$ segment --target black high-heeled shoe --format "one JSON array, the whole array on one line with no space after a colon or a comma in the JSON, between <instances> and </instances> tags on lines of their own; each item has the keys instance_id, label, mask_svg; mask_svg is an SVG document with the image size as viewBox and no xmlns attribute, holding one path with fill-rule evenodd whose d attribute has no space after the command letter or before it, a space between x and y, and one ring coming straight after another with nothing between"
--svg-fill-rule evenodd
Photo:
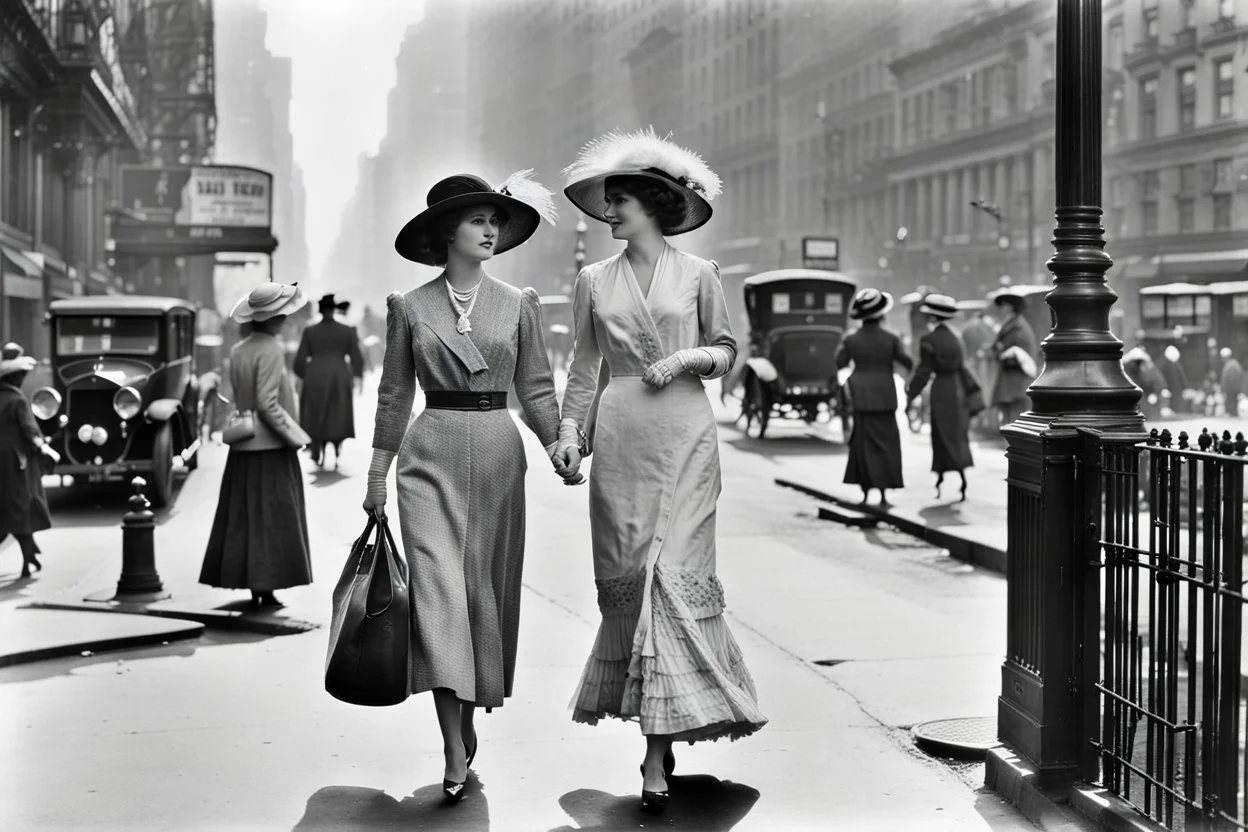
<instances>
[{"instance_id":1,"label":"black high-heeled shoe","mask_svg":"<svg viewBox=\"0 0 1248 832\"><path fill-rule=\"evenodd\" d=\"M643 778L642 803L642 810L650 814L657 815L664 813L667 807L669 798L669 791L665 789L661 791L651 791L644 788L645 769L643 764L641 770ZM665 776L668 772L668 759L671 758L671 765L674 770L674 757L669 752L664 759Z\"/></svg>"},{"instance_id":2,"label":"black high-heeled shoe","mask_svg":"<svg viewBox=\"0 0 1248 832\"><path fill-rule=\"evenodd\" d=\"M960 492L960 497L959 502L965 502L967 497L968 484L964 476L961 483Z\"/></svg>"},{"instance_id":3,"label":"black high-heeled shoe","mask_svg":"<svg viewBox=\"0 0 1248 832\"><path fill-rule=\"evenodd\" d=\"M943 483L944 477L944 472L939 472L937 477L936 484L936 498L939 499L941 495L941 488Z\"/></svg>"},{"instance_id":4,"label":"black high-heeled shoe","mask_svg":"<svg viewBox=\"0 0 1248 832\"><path fill-rule=\"evenodd\" d=\"M463 798L466 791L466 781L455 783L457 782L445 779L442 781L443 801L446 804L454 804L460 802Z\"/></svg>"}]
</instances>

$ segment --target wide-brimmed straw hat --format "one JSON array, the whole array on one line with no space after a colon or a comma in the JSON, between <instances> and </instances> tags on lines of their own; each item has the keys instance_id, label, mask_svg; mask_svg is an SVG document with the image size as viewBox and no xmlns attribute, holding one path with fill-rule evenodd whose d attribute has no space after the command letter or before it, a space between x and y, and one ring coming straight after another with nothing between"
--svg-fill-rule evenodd
<instances>
[{"instance_id":1,"label":"wide-brimmed straw hat","mask_svg":"<svg viewBox=\"0 0 1248 832\"><path fill-rule=\"evenodd\" d=\"M685 205L684 215L676 224L660 229L664 235L671 236L694 230L705 224L713 214L710 203L721 191L721 181L697 153L657 135L652 128L631 133L611 132L590 142L583 147L576 161L563 170L566 183L564 193L586 216L607 223L605 191L608 180L614 177L640 178L667 188L683 197Z\"/></svg>"},{"instance_id":2,"label":"wide-brimmed straw hat","mask_svg":"<svg viewBox=\"0 0 1248 832\"><path fill-rule=\"evenodd\" d=\"M288 284L269 282L260 285L253 289L234 306L231 312L231 319L238 323L256 323L265 321L278 316L290 315L305 305L307 300L297 284Z\"/></svg>"},{"instance_id":3,"label":"wide-brimmed straw hat","mask_svg":"<svg viewBox=\"0 0 1248 832\"><path fill-rule=\"evenodd\" d=\"M854 296L849 314L851 318L858 320L868 320L884 316L892 308L894 301L891 294L872 288L863 288Z\"/></svg>"},{"instance_id":4,"label":"wide-brimmed straw hat","mask_svg":"<svg viewBox=\"0 0 1248 832\"><path fill-rule=\"evenodd\" d=\"M919 307L920 313L945 320L955 318L959 311L956 301L950 296L937 293L930 293L924 297Z\"/></svg>"},{"instance_id":5,"label":"wide-brimmed straw hat","mask_svg":"<svg viewBox=\"0 0 1248 832\"><path fill-rule=\"evenodd\" d=\"M396 237L395 250L406 259L426 265L438 265L428 243L426 234L434 222L448 213L481 205L494 205L507 213L509 220L501 225L493 249L495 255L519 246L532 236L543 219L555 225L557 216L552 193L532 178L533 171L529 169L514 173L495 189L482 178L469 174L457 174L437 182L427 193L427 208L407 222Z\"/></svg>"},{"instance_id":6,"label":"wide-brimmed straw hat","mask_svg":"<svg viewBox=\"0 0 1248 832\"><path fill-rule=\"evenodd\" d=\"M24 354L24 348L15 342L8 342L0 350L0 377L17 372L28 372L37 366L36 358Z\"/></svg>"}]
</instances>

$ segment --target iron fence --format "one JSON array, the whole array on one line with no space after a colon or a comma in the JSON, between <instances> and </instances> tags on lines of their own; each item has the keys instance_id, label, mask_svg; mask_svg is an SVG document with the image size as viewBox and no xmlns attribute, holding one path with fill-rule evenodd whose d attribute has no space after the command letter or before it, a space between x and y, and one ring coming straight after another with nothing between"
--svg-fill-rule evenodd
<instances>
[{"instance_id":1,"label":"iron fence","mask_svg":"<svg viewBox=\"0 0 1248 832\"><path fill-rule=\"evenodd\" d=\"M1248 766L1245 759L1246 691L1241 665L1244 611L1244 484L1248 445L1243 435L1201 433L1193 448L1186 433L1152 432L1147 442L1139 444L1137 435L1116 435L1089 430L1085 432L1083 507L1088 522L1083 645L1100 649L1084 659L1085 690L1096 691L1083 720L1102 785L1169 830L1248 829Z\"/></svg>"}]
</instances>

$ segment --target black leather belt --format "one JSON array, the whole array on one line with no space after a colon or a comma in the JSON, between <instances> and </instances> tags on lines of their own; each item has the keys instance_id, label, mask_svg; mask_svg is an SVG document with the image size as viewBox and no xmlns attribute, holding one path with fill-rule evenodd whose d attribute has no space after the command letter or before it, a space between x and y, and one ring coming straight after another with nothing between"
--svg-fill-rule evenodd
<instances>
[{"instance_id":1,"label":"black leather belt","mask_svg":"<svg viewBox=\"0 0 1248 832\"><path fill-rule=\"evenodd\" d=\"M435 391L426 392L426 399L425 406L429 409L442 409L468 411L489 411L507 408L507 392Z\"/></svg>"}]
</instances>

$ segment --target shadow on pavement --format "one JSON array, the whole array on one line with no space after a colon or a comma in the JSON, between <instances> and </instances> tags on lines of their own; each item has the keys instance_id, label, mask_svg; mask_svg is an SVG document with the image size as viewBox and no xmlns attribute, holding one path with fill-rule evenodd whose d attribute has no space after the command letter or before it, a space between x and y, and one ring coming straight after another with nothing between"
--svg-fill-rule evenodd
<instances>
[{"instance_id":1,"label":"shadow on pavement","mask_svg":"<svg viewBox=\"0 0 1248 832\"><path fill-rule=\"evenodd\" d=\"M314 487L326 487L334 485L344 480L349 478L349 474L340 471L335 469L323 469L319 468L312 471L310 478L310 485Z\"/></svg>"},{"instance_id":2,"label":"shadow on pavement","mask_svg":"<svg viewBox=\"0 0 1248 832\"><path fill-rule=\"evenodd\" d=\"M422 787L400 801L378 789L353 786L329 786L321 788L308 799L304 815L294 828L294 832L337 832L341 830L393 830L410 829L433 830L466 830L473 832L490 829L488 802L475 775L470 774L468 793L459 804L449 806L443 805L440 783Z\"/></svg>"},{"instance_id":3,"label":"shadow on pavement","mask_svg":"<svg viewBox=\"0 0 1248 832\"><path fill-rule=\"evenodd\" d=\"M947 503L928 506L920 509L917 513L928 527L938 528L967 525L967 521L962 515L958 504L951 504Z\"/></svg>"},{"instance_id":4,"label":"shadow on pavement","mask_svg":"<svg viewBox=\"0 0 1248 832\"><path fill-rule=\"evenodd\" d=\"M158 646L106 651L85 656L73 656L43 660L15 665L0 670L0 685L39 681L51 678L107 672L122 674L128 672L127 663L170 657L188 658L206 646L215 646L211 631L206 631L205 635L193 641L180 641ZM92 615L103 615L103 613L88 613ZM227 643L216 639L217 643Z\"/></svg>"},{"instance_id":5,"label":"shadow on pavement","mask_svg":"<svg viewBox=\"0 0 1248 832\"><path fill-rule=\"evenodd\" d=\"M721 442L745 453L768 458L793 456L812 457L816 456L833 457L845 457L848 452L847 446L808 435L773 436L769 434L762 439L753 439L742 435L729 438L721 433Z\"/></svg>"},{"instance_id":6,"label":"shadow on pavement","mask_svg":"<svg viewBox=\"0 0 1248 832\"><path fill-rule=\"evenodd\" d=\"M567 793L560 798L560 804L576 825L558 827L550 832L575 832L579 830L597 830L601 832L657 827L715 832L732 829L749 813L760 796L759 791L748 786L720 780L708 775L672 776L669 781L670 799L666 812L658 819L643 813L640 808L640 795L619 796L592 789L582 789Z\"/></svg>"}]
</instances>

